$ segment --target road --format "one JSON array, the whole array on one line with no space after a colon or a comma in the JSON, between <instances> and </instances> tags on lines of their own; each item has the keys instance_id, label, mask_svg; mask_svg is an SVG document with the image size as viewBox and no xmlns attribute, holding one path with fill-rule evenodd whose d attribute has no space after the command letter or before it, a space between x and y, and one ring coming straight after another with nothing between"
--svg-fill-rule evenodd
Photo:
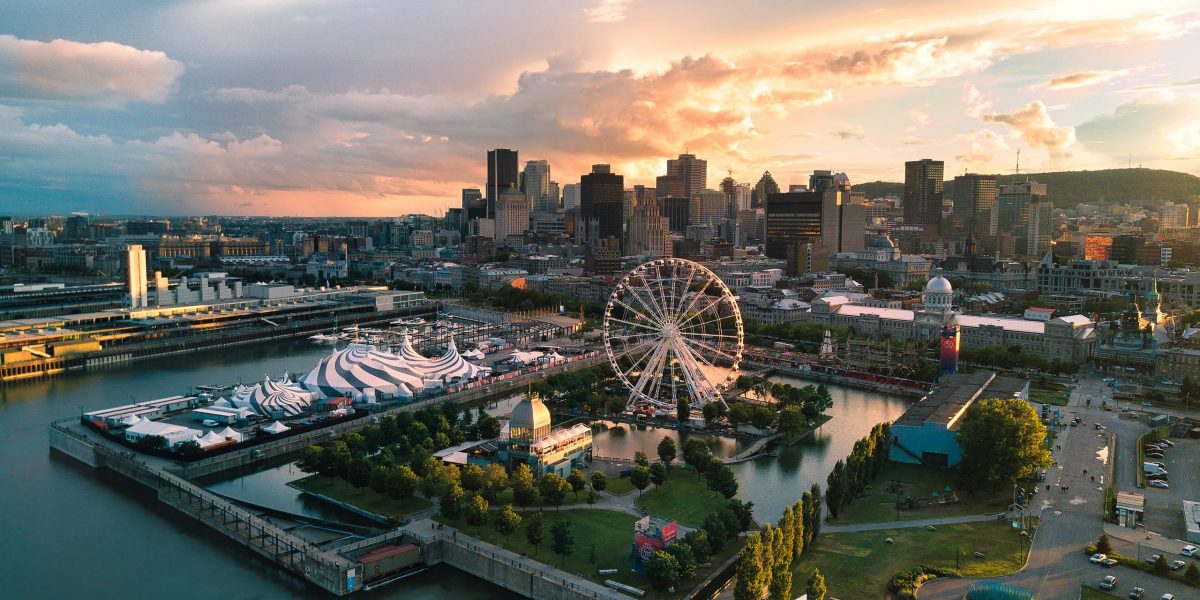
<instances>
[{"instance_id":1,"label":"road","mask_svg":"<svg viewBox=\"0 0 1200 600\"><path fill-rule=\"evenodd\" d=\"M1106 574L1118 577L1117 594L1124 597L1136 583L1146 590L1146 598L1158 598L1164 593L1174 593L1176 598L1200 598L1196 590L1122 566L1107 569L1090 563L1082 548L1097 539L1102 531L1104 486L1113 470L1118 489L1135 490L1138 467L1135 440L1148 427L1140 421L1121 417L1121 411L1100 411L1101 400L1111 400L1111 393L1100 374L1083 373L1067 407L1062 407L1064 424L1076 415L1083 421L1079 426L1061 428L1053 455L1056 461L1032 506L1040 512L1040 524L1025 568L1017 573L992 580L1018 586L1034 592L1038 598L1053 599L1079 598L1080 583L1095 587ZM939 579L926 584L920 590L921 600L960 600L976 579ZM1117 551L1137 556L1135 543L1114 540ZM1086 406L1089 395L1092 400L1092 409ZM1115 443L1119 457L1112 452Z\"/></svg>"}]
</instances>

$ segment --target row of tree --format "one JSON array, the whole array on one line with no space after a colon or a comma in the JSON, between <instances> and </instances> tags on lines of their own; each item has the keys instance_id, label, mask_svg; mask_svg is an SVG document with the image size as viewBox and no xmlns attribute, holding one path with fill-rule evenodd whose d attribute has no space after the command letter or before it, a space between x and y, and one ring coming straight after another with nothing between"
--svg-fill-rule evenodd
<instances>
[{"instance_id":1,"label":"row of tree","mask_svg":"<svg viewBox=\"0 0 1200 600\"><path fill-rule=\"evenodd\" d=\"M694 575L698 564L707 562L710 556L720 552L742 532L747 531L753 524L753 503L744 503L735 499L729 499L725 506L707 516L701 528L690 532L679 541L653 554L644 565L646 575L655 589L665 590Z\"/></svg>"},{"instance_id":2,"label":"row of tree","mask_svg":"<svg viewBox=\"0 0 1200 600\"><path fill-rule=\"evenodd\" d=\"M850 454L846 459L839 459L827 479L828 486L825 496L826 504L832 518L837 518L841 511L863 492L870 481L875 478L887 461L890 444L890 422L883 422L875 425L867 435L856 441Z\"/></svg>"},{"instance_id":3,"label":"row of tree","mask_svg":"<svg viewBox=\"0 0 1200 600\"><path fill-rule=\"evenodd\" d=\"M819 531L821 515L820 501L822 489L815 483L810 491L806 491L794 505L787 507L777 525L766 524L759 532L750 535L740 553L735 572L734 596L736 600L760 600L767 589L771 600L788 600L792 597L792 564L807 550ZM824 598L823 594L813 595L812 586L814 582L824 583L819 573L809 580L810 598Z\"/></svg>"},{"instance_id":4,"label":"row of tree","mask_svg":"<svg viewBox=\"0 0 1200 600\"><path fill-rule=\"evenodd\" d=\"M532 383L531 391L546 399L555 398L564 402L569 409L580 408L591 414L602 415L606 408L610 413L618 413L624 410L628 398L619 394L611 394L605 391L605 384L612 379L613 375L610 365L606 364L555 374Z\"/></svg>"},{"instance_id":5,"label":"row of tree","mask_svg":"<svg viewBox=\"0 0 1200 600\"><path fill-rule=\"evenodd\" d=\"M968 363L1002 369L1012 369L1023 368L1054 373L1065 374L1077 373L1079 369L1078 363L1068 360L1048 360L1036 354L1025 352L1018 346L1005 347L998 345L991 345L980 348L962 348L960 355L961 360Z\"/></svg>"}]
</instances>

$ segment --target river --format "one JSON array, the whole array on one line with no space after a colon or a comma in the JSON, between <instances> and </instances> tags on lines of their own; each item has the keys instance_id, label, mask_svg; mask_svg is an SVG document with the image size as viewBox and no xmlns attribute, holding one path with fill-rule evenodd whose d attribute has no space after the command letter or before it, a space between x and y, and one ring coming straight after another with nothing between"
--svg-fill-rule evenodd
<instances>
[{"instance_id":1,"label":"river","mask_svg":"<svg viewBox=\"0 0 1200 600\"><path fill-rule=\"evenodd\" d=\"M189 392L194 384L244 382L308 369L331 348L299 341L266 347L248 347L147 361L96 372L0 388L0 438L6 445L0 456L0 474L8 484L0 499L0 569L9 597L131 597L168 595L178 598L206 598L216 595L232 598L327 597L244 549L158 503L149 492L105 471L97 472L47 451L47 423L84 411ZM777 455L735 465L742 499L754 502L758 520L775 520L813 481L823 483L829 470L875 422L897 418L907 406L904 399L830 385L834 401L830 420L810 440L774 450ZM356 520L353 516L300 495L282 484L300 476L290 463L211 485L215 490L287 510L333 519ZM447 568L401 581L369 596L418 600L441 598L513 598L518 597L476 578ZM626 434L597 433L596 454L604 456L629 456L638 448L651 455L663 434L681 440L675 430L625 426ZM726 439L713 444L717 455L735 453L742 443ZM500 415L511 410L511 399L489 410ZM802 386L805 381L778 376L773 380Z\"/></svg>"}]
</instances>

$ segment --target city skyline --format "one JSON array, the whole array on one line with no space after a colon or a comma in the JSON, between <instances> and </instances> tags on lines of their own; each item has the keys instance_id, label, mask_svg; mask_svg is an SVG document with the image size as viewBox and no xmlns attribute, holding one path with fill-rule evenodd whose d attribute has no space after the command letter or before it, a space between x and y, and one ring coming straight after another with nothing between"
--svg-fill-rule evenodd
<instances>
[{"instance_id":1,"label":"city skyline","mask_svg":"<svg viewBox=\"0 0 1200 600\"><path fill-rule=\"evenodd\" d=\"M561 186L577 184L592 164L605 163L631 187L667 173L667 161L687 152L708 163L710 188L729 169L737 181L753 184L768 170L785 190L818 168L847 172L853 181L904 180L904 162L926 157L945 162L945 175L1010 172L1020 148L1022 171L1093 169L1140 165L1200 174L1200 72L1186 57L1200 53L1200 10L1186 2L1164 3L1152 11L1115 2L1088 2L1085 20L1079 20L1081 2L1011 2L983 7L934 2L903 8L855 3L824 7L758 2L731 13L722 5L697 5L684 12L669 3L641 1L472 3L438 6L306 0L249 2L180 1L156 8L72 6L70 11L43 10L47 2L11 2L0 37L0 203L3 213L206 214L372 216L433 212L462 205L462 188L487 188L487 150L511 147L523 161L547 160ZM475 42L470 30L507 30L505 44Z\"/></svg>"}]
</instances>

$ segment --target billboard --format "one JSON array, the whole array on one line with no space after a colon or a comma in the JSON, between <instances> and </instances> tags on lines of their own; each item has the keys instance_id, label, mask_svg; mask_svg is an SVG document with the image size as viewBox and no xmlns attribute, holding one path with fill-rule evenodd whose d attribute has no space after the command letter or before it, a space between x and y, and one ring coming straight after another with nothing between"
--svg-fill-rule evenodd
<instances>
[{"instance_id":1,"label":"billboard","mask_svg":"<svg viewBox=\"0 0 1200 600\"><path fill-rule=\"evenodd\" d=\"M655 538L637 534L633 546L633 571L639 573L643 572L645 564L653 554L664 547L662 540Z\"/></svg>"},{"instance_id":2,"label":"billboard","mask_svg":"<svg viewBox=\"0 0 1200 600\"><path fill-rule=\"evenodd\" d=\"M941 329L940 362L940 374L952 374L957 373L960 347L960 331L957 325L947 325Z\"/></svg>"}]
</instances>

